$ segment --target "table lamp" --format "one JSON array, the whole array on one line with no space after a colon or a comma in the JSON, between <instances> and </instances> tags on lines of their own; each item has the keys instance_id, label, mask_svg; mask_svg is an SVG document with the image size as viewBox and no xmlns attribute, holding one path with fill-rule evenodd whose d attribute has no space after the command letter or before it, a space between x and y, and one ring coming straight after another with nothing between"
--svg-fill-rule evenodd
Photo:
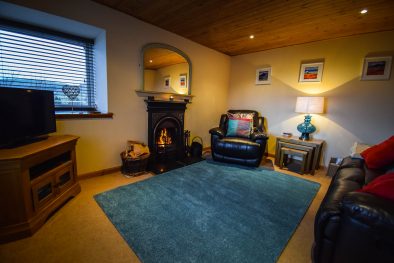
<instances>
[{"instance_id":1,"label":"table lamp","mask_svg":"<svg viewBox=\"0 0 394 263\"><path fill-rule=\"evenodd\" d=\"M305 116L304 122L298 125L297 128L298 131L301 132L301 136L298 138L301 140L309 140L309 134L314 132L316 131L316 127L312 124L311 125L311 120L312 116L309 114L314 113L323 113L324 111L324 97L297 97L295 112L300 113L308 113Z\"/></svg>"}]
</instances>

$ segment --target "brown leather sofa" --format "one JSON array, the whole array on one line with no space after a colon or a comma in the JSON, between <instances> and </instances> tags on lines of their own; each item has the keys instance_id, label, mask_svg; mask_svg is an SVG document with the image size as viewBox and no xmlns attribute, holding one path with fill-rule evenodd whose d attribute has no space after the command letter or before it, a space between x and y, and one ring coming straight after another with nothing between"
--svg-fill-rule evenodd
<instances>
[{"instance_id":1,"label":"brown leather sofa","mask_svg":"<svg viewBox=\"0 0 394 263\"><path fill-rule=\"evenodd\" d=\"M339 169L333 177L327 193L323 200L315 218L314 233L314 244L312 250L312 262L317 263L370 263L374 262L379 263L394 263L394 204L392 201L367 193L356 191L377 177L386 173L388 168L385 170L371 170L366 167L362 159L354 159L347 157L343 161Z\"/></svg>"},{"instance_id":2,"label":"brown leather sofa","mask_svg":"<svg viewBox=\"0 0 394 263\"><path fill-rule=\"evenodd\" d=\"M220 120L219 127L210 129L211 139L211 149L213 160L217 161L226 162L251 166L259 166L266 148L268 137L265 132L264 125L264 117L259 117L257 111L247 110L229 110L228 113L254 113L253 124L254 128L249 138L233 137L227 137L228 118L227 114L222 114Z\"/></svg>"}]
</instances>

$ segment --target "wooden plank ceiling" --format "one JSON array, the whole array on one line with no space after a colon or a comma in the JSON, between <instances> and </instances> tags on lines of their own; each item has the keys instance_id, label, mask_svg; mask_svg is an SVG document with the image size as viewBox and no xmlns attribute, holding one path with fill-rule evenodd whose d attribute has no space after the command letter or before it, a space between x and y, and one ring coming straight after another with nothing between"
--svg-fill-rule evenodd
<instances>
[{"instance_id":1,"label":"wooden plank ceiling","mask_svg":"<svg viewBox=\"0 0 394 263\"><path fill-rule=\"evenodd\" d=\"M95 1L125 13L206 46L231 56L328 39L380 31L394 30L394 0L388 0L259 0L143 0L95 0ZM369 11L365 14L361 14L360 11L365 8ZM254 35L253 39L248 37Z\"/></svg>"}]
</instances>

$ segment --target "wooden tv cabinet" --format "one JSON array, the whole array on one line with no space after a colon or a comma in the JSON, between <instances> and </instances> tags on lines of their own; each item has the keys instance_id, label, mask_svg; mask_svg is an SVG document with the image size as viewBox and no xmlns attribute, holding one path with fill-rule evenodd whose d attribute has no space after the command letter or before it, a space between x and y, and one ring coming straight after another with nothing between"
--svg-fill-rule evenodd
<instances>
[{"instance_id":1,"label":"wooden tv cabinet","mask_svg":"<svg viewBox=\"0 0 394 263\"><path fill-rule=\"evenodd\" d=\"M19 147L11 149L4 149L0 150L0 243L30 236L40 228L51 214L68 200L78 194L81 190L77 177L75 147L78 137L69 135L60 135L56 136L50 136L48 139Z\"/></svg>"}]
</instances>

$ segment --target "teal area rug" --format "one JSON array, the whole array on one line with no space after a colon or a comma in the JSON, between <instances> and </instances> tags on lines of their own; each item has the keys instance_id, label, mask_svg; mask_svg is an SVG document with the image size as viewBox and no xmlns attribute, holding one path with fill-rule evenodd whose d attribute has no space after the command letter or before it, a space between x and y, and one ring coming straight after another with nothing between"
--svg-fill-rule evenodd
<instances>
[{"instance_id":1,"label":"teal area rug","mask_svg":"<svg viewBox=\"0 0 394 263\"><path fill-rule=\"evenodd\" d=\"M319 184L284 174L259 168L246 168L213 162L204 161L158 175L144 181L124 186L95 196L96 200L108 217L142 262L275 262L301 220L319 188Z\"/></svg>"}]
</instances>

